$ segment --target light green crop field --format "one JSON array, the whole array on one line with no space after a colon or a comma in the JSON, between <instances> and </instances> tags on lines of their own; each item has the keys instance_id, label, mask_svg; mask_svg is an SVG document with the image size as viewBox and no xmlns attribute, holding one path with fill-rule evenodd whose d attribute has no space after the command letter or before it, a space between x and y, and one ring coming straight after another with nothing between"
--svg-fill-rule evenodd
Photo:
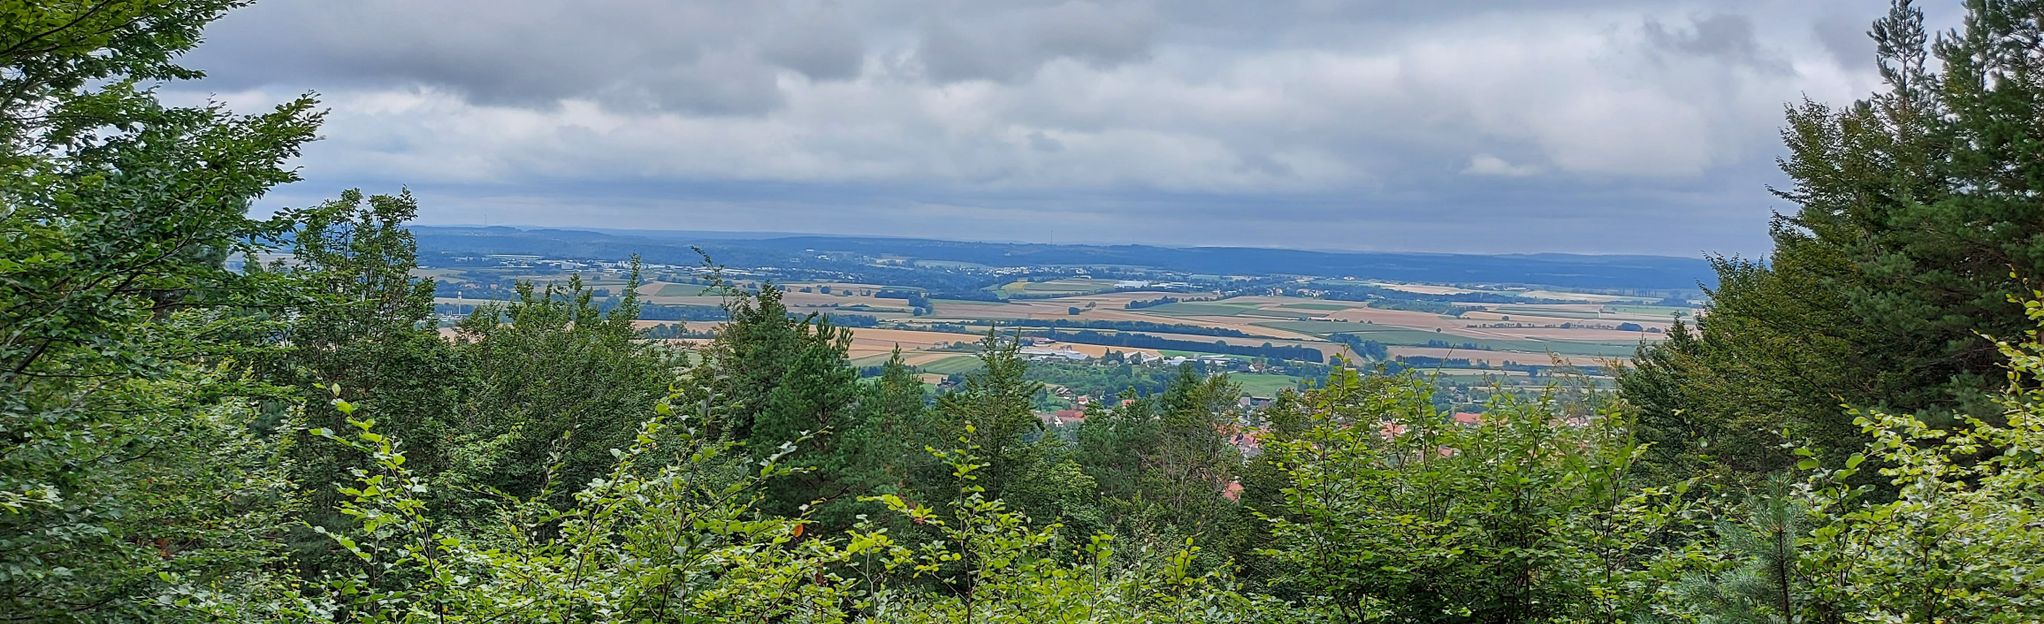
<instances>
[{"instance_id":1,"label":"light green crop field","mask_svg":"<svg viewBox=\"0 0 2044 624\"><path fill-rule=\"evenodd\" d=\"M983 365L978 357L970 355L960 355L917 366L924 372L948 375L970 373L980 370Z\"/></svg>"},{"instance_id":2,"label":"light green crop field","mask_svg":"<svg viewBox=\"0 0 2044 624\"><path fill-rule=\"evenodd\" d=\"M1602 318L1601 314L1594 312L1545 308L1537 306L1521 305L1501 305L1490 308L1494 312L1518 316L1592 320Z\"/></svg>"},{"instance_id":3,"label":"light green crop field","mask_svg":"<svg viewBox=\"0 0 2044 624\"><path fill-rule=\"evenodd\" d=\"M1662 318L1668 318L1679 313L1684 316L1690 316L1694 314L1694 309L1668 306L1628 305L1610 305L1603 308L1607 313L1617 314L1647 316Z\"/></svg>"},{"instance_id":4,"label":"light green crop field","mask_svg":"<svg viewBox=\"0 0 2044 624\"><path fill-rule=\"evenodd\" d=\"M1172 303L1133 310L1137 312L1176 316L1233 316L1259 318L1289 319L1305 315L1277 311L1260 310L1254 303L1236 303L1209 301Z\"/></svg>"},{"instance_id":5,"label":"light green crop field","mask_svg":"<svg viewBox=\"0 0 2044 624\"><path fill-rule=\"evenodd\" d=\"M706 294L715 294L710 292L711 287L694 284L665 283L661 285L655 296L669 297L688 296L700 296Z\"/></svg>"},{"instance_id":6,"label":"light green crop field","mask_svg":"<svg viewBox=\"0 0 2044 624\"><path fill-rule=\"evenodd\" d=\"M1291 376L1265 373L1229 373L1228 379L1238 385L1245 395L1261 397L1273 397L1282 390L1296 387L1298 379Z\"/></svg>"},{"instance_id":7,"label":"light green crop field","mask_svg":"<svg viewBox=\"0 0 2044 624\"><path fill-rule=\"evenodd\" d=\"M1354 334L1390 346L1424 346L1435 340L1444 341L1452 345L1474 344L1480 349L1495 351L1519 351L1539 354L1552 353L1562 355L1602 357L1630 357L1638 346L1634 343L1598 342L1551 340L1475 338L1455 334L1381 325L1333 321L1277 321L1256 323L1256 325L1311 334L1323 338L1339 333Z\"/></svg>"}]
</instances>

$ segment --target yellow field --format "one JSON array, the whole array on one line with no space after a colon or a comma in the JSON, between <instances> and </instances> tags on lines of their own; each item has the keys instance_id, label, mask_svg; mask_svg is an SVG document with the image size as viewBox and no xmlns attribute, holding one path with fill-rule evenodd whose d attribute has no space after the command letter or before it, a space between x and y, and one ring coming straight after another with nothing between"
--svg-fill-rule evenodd
<instances>
[{"instance_id":1,"label":"yellow field","mask_svg":"<svg viewBox=\"0 0 2044 624\"><path fill-rule=\"evenodd\" d=\"M1658 306L1641 298L1553 291L1527 291L1525 295L1573 303L1457 303L1466 310L1460 316L1372 307L1367 303L1291 296L1244 296L1206 301L1216 293L1125 292L992 301L936 300L929 316L910 317L905 300L873 297L886 285L807 282L785 284L784 301L793 313L861 314L904 323L955 323L979 328L1011 320L1131 322L1225 328L1243 332L1246 336L1212 336L1153 331L1139 332L1160 338L1210 344L1296 346L1316 349L1328 358L1354 355L1346 345L1323 338L1329 332L1351 332L1384 344L1392 357L1462 358L1496 368L1505 364L1596 366L1606 358L1583 355L1554 356L1542 351L1549 347L1576 353L1622 353L1643 340L1661 340L1676 308ZM900 346L908 365L933 365L969 354L943 350L953 344L977 342L977 334L887 328L854 328L848 356L869 364ZM719 305L724 299L709 295L658 296L664 284L654 283L640 288L646 302L671 305ZM1484 291L1441 285L1370 282L1382 288L1447 297ZM1110 351L1158 356L1155 350L1059 342L1055 344L1099 358ZM1184 305L1127 310L1127 302L1165 297L1187 300ZM1424 345L1436 340L1451 343L1476 342L1486 349L1458 349ZM1031 282L1029 292L1043 292L1062 285L1054 282ZM686 321L690 330L715 329L717 322ZM1649 331L1620 331L1619 323L1634 323ZM638 327L654 326L662 321L640 321ZM827 284L833 293L819 292ZM686 292L687 286L667 291Z\"/></svg>"}]
</instances>

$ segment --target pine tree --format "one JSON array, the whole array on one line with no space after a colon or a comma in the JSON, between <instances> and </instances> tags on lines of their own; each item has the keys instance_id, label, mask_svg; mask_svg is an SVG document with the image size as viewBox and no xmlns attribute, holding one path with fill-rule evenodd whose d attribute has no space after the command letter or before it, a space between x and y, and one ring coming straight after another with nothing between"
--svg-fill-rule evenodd
<instances>
[{"instance_id":1,"label":"pine tree","mask_svg":"<svg viewBox=\"0 0 2044 624\"><path fill-rule=\"evenodd\" d=\"M505 304L480 306L457 327L456 344L464 367L476 378L460 409L461 436L453 441L468 449L454 483L483 485L519 497L539 496L544 489L550 503L564 507L575 490L606 473L614 460L609 449L625 448L679 376L679 353L643 340L634 326L640 273L635 259L617 304L606 311L596 303L593 291L574 275L564 284L516 284L517 299Z\"/></svg>"},{"instance_id":2,"label":"pine tree","mask_svg":"<svg viewBox=\"0 0 2044 624\"><path fill-rule=\"evenodd\" d=\"M1842 108L1807 101L1791 108L1783 135L1789 154L1780 164L1794 183L1775 192L1798 209L1777 217L1771 231L1776 247L1766 263L1719 258L1719 283L1698 322L1696 341L1652 347L1642 354L1649 364L1628 374L1624 386L1646 410L1645 423L1704 423L1686 453L1708 446L1718 459L1762 472L1788 465L1779 431L1833 450L1856 448L1863 438L1839 404L1910 412L1943 424L1963 415L1994 418L1998 357L1989 336L2007 336L2024 329L2022 314L2007 297L2024 292L2024 281L2044 278L2044 210L2038 210L2044 177L2043 71L2034 48L2044 15L2033 1L2004 2L1970 1L1965 29L1932 41L1913 3L1900 1L1871 29L1886 90Z\"/></svg>"}]
</instances>

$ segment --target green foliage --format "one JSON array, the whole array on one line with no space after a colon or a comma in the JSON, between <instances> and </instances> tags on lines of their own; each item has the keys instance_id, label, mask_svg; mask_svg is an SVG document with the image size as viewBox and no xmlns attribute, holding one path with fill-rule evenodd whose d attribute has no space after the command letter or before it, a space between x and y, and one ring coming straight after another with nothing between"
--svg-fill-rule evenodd
<instances>
[{"instance_id":1,"label":"green foliage","mask_svg":"<svg viewBox=\"0 0 2044 624\"><path fill-rule=\"evenodd\" d=\"M1788 170L1799 211L1781 219L1769 263L1724 260L1708 315L1642 354L1621 383L1624 399L1568 386L1530 397L1495 391L1475 424L1439 410L1430 379L1337 371L1321 389L1282 395L1253 417L1237 409L1238 386L1187 367L1139 402L1091 409L1077 433L1046 429L1034 409L1043 393L1013 339L989 333L963 386L932 399L897 351L868 385L846 361L849 333L825 317L791 318L775 286L730 294L729 317L696 367L635 332L637 271L607 313L584 284L518 285L518 300L480 310L443 339L404 224L418 212L413 198L345 192L337 201L251 220L251 201L296 176L287 167L320 119L305 98L257 116L161 105L141 83L195 77L172 62L234 1L26 2L0 8L0 619L31 621L638 622L1325 622L1329 621L2032 622L2044 619L2044 295L2020 282L2044 273L2044 227L2034 199L2040 174L2039 2L1970 2L1966 28L1932 43L1906 1L1873 28L1889 91L1841 110L1807 103L1790 111ZM1261 436L1265 453L1243 458L1236 436ZM253 260L288 243L290 256L263 266Z\"/></svg>"},{"instance_id":2,"label":"green foliage","mask_svg":"<svg viewBox=\"0 0 2044 624\"><path fill-rule=\"evenodd\" d=\"M459 361L455 350L437 335L431 323L433 283L410 274L417 267L415 241L403 225L417 214L417 205L409 194L368 196L351 189L335 200L301 212L292 236L291 261L276 260L266 272L300 285L302 295L288 301L291 321L284 326L280 342L288 346L261 367L270 377L303 393L297 401L317 400L337 385L347 390L347 398L378 409L391 422L384 432L414 442L414 468L430 475L446 471L457 459L452 452L465 429L455 416L472 370ZM321 439L298 439L292 447L292 478L306 490L313 516L321 516L341 500L332 494L349 462L345 450ZM317 411L302 426L337 428L343 425L336 416Z\"/></svg>"},{"instance_id":3,"label":"green foliage","mask_svg":"<svg viewBox=\"0 0 2044 624\"><path fill-rule=\"evenodd\" d=\"M1780 450L1792 438L1834 451L1859 447L1866 439L1837 406L1913 412L1941 426L1971 417L1993 417L1998 355L1985 335L2009 335L2027 324L2004 299L2026 291L2018 277L2044 276L2044 212L2037 209L2038 180L2044 179L2044 129L2037 112L2044 103L2044 71L2037 70L2035 47L2044 23L2035 1L1968 1L1964 28L1934 40L1925 30L1921 10L1900 1L1871 30L1885 90L1845 107L1808 102L1790 108L1782 167L1794 183L1776 193L1798 207L1774 222L1774 251L1766 263L1719 259L1719 284L1699 321L1695 340L1645 349L1652 363L1627 376L1623 386L1644 411L1647 424L1688 430L1656 438L1670 454L1703 455L1749 473L1784 468L1795 461Z\"/></svg>"},{"instance_id":4,"label":"green foliage","mask_svg":"<svg viewBox=\"0 0 2044 624\"><path fill-rule=\"evenodd\" d=\"M712 425L718 433L746 445L755 455L787 453L798 439L813 443L792 461L802 468L774 484L769 506L777 512L794 515L817 504L850 505L873 484L854 480L860 449L839 439L865 428L861 419L874 413L859 409L858 373L846 360L852 333L818 314L794 319L781 301L782 289L766 283L754 294L727 288L730 321L722 326L690 378L690 399L714 408Z\"/></svg>"},{"instance_id":5,"label":"green foliage","mask_svg":"<svg viewBox=\"0 0 2044 624\"><path fill-rule=\"evenodd\" d=\"M565 506L574 490L606 473L614 461L608 450L627 446L639 424L641 410L661 399L679 376L680 356L657 344L641 341L632 324L637 310L638 269L635 262L618 304L607 312L599 311L593 292L575 276L563 284L517 284L517 299L503 305L481 306L457 327L455 348L464 369L476 378L460 407L458 444L491 447L465 456L455 478L519 497L531 497L550 490L550 502Z\"/></svg>"},{"instance_id":6,"label":"green foliage","mask_svg":"<svg viewBox=\"0 0 2044 624\"><path fill-rule=\"evenodd\" d=\"M1091 413L1078 431L1078 456L1091 480L1096 481L1114 532L1137 544L1152 546L1193 539L1223 559L1203 561L1208 568L1225 564L1229 558L1247 554L1243 545L1253 522L1227 494L1241 471L1242 458L1229 439L1243 431L1236 402L1241 393L1225 376L1203 377L1184 364L1163 395Z\"/></svg>"},{"instance_id":7,"label":"green foliage","mask_svg":"<svg viewBox=\"0 0 2044 624\"><path fill-rule=\"evenodd\" d=\"M952 432L973 424L968 442L988 465L976 475L980 488L1040 522L1063 522L1088 531L1097 527L1099 514L1093 482L1085 476L1062 439L1049 434L1034 412L1035 399L1043 392L1043 384L1027 380L1028 362L1021 357L1018 339L1002 337L990 330L980 344L981 370L967 376L959 388L938 398L936 408L940 422Z\"/></svg>"},{"instance_id":8,"label":"green foliage","mask_svg":"<svg viewBox=\"0 0 2044 624\"><path fill-rule=\"evenodd\" d=\"M1269 442L1266 449L1282 472L1282 504L1267 512L1273 541L1261 554L1276 561L1277 585L1344 620L1529 622L1577 618L1615 620L1637 608L1633 598L1647 583L1634 563L1651 553L1651 541L1675 518L1668 490L1636 487L1624 481L1641 449L1629 436L1629 419L1617 405L1552 395L1534 399L1500 398L1486 408L1480 425L1462 426L1435 409L1429 381L1413 377L1365 379L1347 370L1304 399L1307 419L1296 433Z\"/></svg>"},{"instance_id":9,"label":"green foliage","mask_svg":"<svg viewBox=\"0 0 2044 624\"><path fill-rule=\"evenodd\" d=\"M259 250L286 228L291 218L249 219L245 208L271 186L297 179L287 163L311 137L319 117L309 99L297 99L260 115L236 116L216 106L166 107L136 83L194 77L173 60L197 42L200 28L237 2L31 2L0 6L0 196L0 614L22 620L65 621L155 617L185 583L231 582L270 562L267 537L290 508L266 437L251 431L252 398L278 391L250 378L242 366L264 349L241 339L277 329L248 306L286 296L290 285L267 276L237 274L226 267L228 257Z\"/></svg>"},{"instance_id":10,"label":"green foliage","mask_svg":"<svg viewBox=\"0 0 2044 624\"><path fill-rule=\"evenodd\" d=\"M2044 559L2044 536L2037 497L2044 483L2044 344L2033 329L2025 341L1996 343L2008 363L2009 390L1995 401L2003 408L1997 419L1970 418L1954 428L1935 427L1919 417L1855 411L1853 420L1870 441L1861 451L1839 458L1800 448L1801 469L1815 469L1801 482L1772 479L1765 492L1749 501L1746 522L1721 525L1716 543L1694 546L1683 562L1693 568L1663 592L1670 598L1658 609L1669 617L1702 621L1869 621L2030 622L2044 616L2044 577L2034 563ZM2044 327L2044 293L2035 293L2025 307L2033 323ZM1854 477L1871 469L1880 487Z\"/></svg>"}]
</instances>

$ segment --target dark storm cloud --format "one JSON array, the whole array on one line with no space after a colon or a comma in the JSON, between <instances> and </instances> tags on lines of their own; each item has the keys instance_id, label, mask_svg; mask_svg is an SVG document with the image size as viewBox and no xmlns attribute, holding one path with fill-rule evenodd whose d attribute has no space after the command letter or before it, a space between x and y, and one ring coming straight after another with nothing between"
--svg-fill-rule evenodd
<instances>
[{"instance_id":1,"label":"dark storm cloud","mask_svg":"<svg viewBox=\"0 0 2044 624\"><path fill-rule=\"evenodd\" d=\"M655 1L465 0L264 0L219 22L190 63L212 74L199 88L241 107L318 89L333 110L321 141L304 157L310 197L342 186L407 184L430 192L425 221L474 222L492 204L493 221L573 225L585 217L612 226L783 228L981 238L1036 225L1098 240L1512 251L1753 251L1764 245L1781 103L1805 96L1839 102L1873 88L1863 30L1879 7L1775 0L1262 1L912 0Z\"/></svg>"}]
</instances>

